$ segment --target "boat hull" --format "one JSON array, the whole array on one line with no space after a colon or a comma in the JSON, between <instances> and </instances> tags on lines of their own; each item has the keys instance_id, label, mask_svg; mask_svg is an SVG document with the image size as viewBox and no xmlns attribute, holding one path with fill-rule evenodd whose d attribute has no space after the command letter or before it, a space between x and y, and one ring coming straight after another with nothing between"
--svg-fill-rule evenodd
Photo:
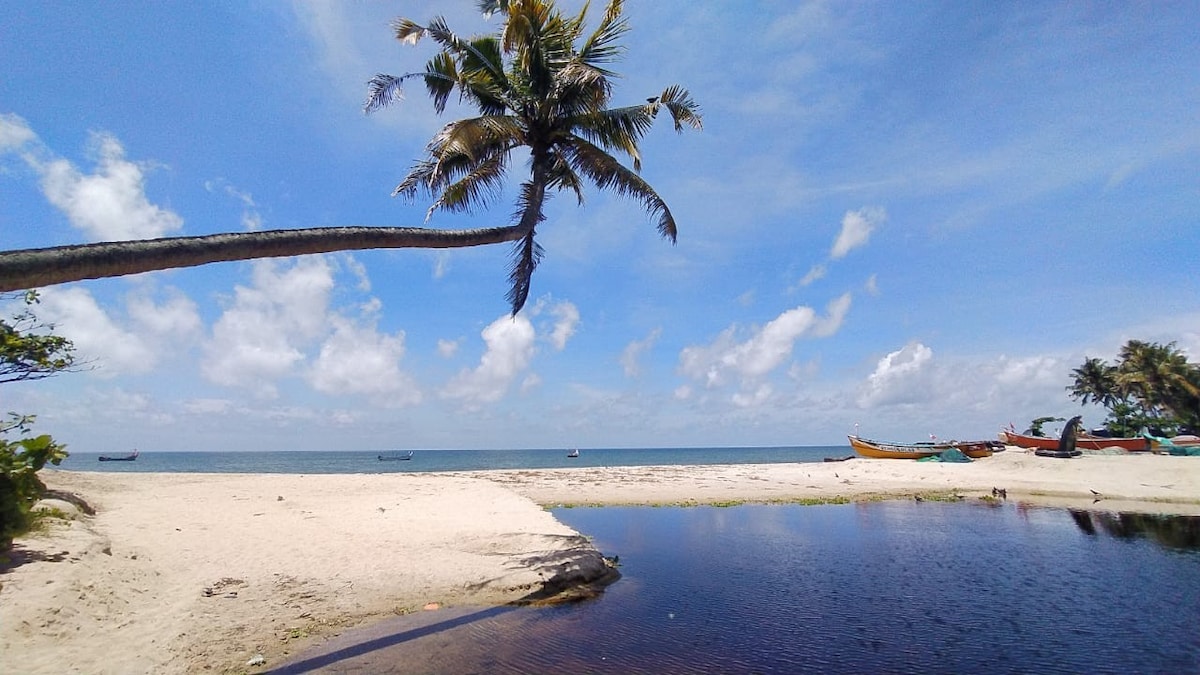
<instances>
[{"instance_id":1,"label":"boat hull","mask_svg":"<svg viewBox=\"0 0 1200 675\"><path fill-rule=\"evenodd\" d=\"M851 446L861 457L887 459L918 459L940 454L951 449L956 449L973 459L988 457L994 453L990 441L979 441L909 444L880 442L853 436L848 436Z\"/></svg>"},{"instance_id":2,"label":"boat hull","mask_svg":"<svg viewBox=\"0 0 1200 675\"><path fill-rule=\"evenodd\" d=\"M1150 443L1146 438L1130 437L1119 437L1115 438L1081 435L1076 438L1076 449L1098 450L1105 448L1116 447L1133 452L1150 450ZM1031 436L1008 431L1004 431L1002 440L1007 444L1025 448L1052 450L1058 450L1060 438Z\"/></svg>"}]
</instances>

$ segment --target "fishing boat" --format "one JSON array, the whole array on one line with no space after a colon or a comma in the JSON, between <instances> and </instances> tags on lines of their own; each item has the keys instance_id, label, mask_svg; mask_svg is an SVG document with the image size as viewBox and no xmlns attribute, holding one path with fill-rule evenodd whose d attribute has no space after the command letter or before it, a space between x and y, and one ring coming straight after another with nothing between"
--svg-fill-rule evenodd
<instances>
[{"instance_id":1,"label":"fishing boat","mask_svg":"<svg viewBox=\"0 0 1200 675\"><path fill-rule=\"evenodd\" d=\"M566 456L569 458L578 458L580 453L578 449L572 449L572 450L568 452Z\"/></svg>"},{"instance_id":2,"label":"fishing boat","mask_svg":"<svg viewBox=\"0 0 1200 675\"><path fill-rule=\"evenodd\" d=\"M903 443L880 442L851 435L848 438L853 449L861 456L871 458L917 459L938 455L952 449L958 450L968 457L975 459L991 456L994 451L989 441L959 441L937 442Z\"/></svg>"},{"instance_id":3,"label":"fishing boat","mask_svg":"<svg viewBox=\"0 0 1200 675\"><path fill-rule=\"evenodd\" d=\"M388 456L378 455L377 458L378 461L392 461L411 460L414 454L414 451L410 451L406 454L395 456Z\"/></svg>"},{"instance_id":4,"label":"fishing boat","mask_svg":"<svg viewBox=\"0 0 1200 675\"><path fill-rule=\"evenodd\" d=\"M1077 449L1096 450L1112 447L1116 447L1129 451L1150 451L1150 441L1143 437L1103 437L1081 432L1076 438L1075 445ZM1011 430L1001 432L1002 436L1001 440L1006 444L1026 448L1050 450L1058 450L1060 439L1052 437L1036 436L1021 434Z\"/></svg>"},{"instance_id":5,"label":"fishing boat","mask_svg":"<svg viewBox=\"0 0 1200 675\"><path fill-rule=\"evenodd\" d=\"M135 449L133 452L126 455L114 456L102 455L98 457L98 461L104 462L117 461L133 461L137 459L139 455L139 451Z\"/></svg>"}]
</instances>

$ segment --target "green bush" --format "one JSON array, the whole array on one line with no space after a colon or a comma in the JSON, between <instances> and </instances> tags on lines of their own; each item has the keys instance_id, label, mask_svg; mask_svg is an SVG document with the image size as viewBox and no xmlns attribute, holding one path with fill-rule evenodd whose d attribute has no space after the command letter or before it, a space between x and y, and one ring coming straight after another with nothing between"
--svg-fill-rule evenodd
<instances>
[{"instance_id":1,"label":"green bush","mask_svg":"<svg viewBox=\"0 0 1200 675\"><path fill-rule=\"evenodd\" d=\"M58 466L67 455L64 445L56 443L49 434L35 437L28 437L15 441L0 440L0 552L11 548L13 538L27 531L30 524L30 510L45 492L45 486L36 474L48 463ZM15 416L13 422L0 428L0 433L16 429L27 431L32 418Z\"/></svg>"}]
</instances>

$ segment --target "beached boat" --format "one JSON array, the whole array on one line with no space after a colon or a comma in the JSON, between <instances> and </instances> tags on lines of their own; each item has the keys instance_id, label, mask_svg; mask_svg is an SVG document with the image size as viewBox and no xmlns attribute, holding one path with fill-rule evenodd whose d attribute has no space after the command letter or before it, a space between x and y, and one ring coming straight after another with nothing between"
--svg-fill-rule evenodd
<instances>
[{"instance_id":1,"label":"beached boat","mask_svg":"<svg viewBox=\"0 0 1200 675\"><path fill-rule=\"evenodd\" d=\"M1081 433L1076 438L1075 444L1078 449L1096 450L1112 447L1116 447L1129 451L1150 451L1150 443L1145 437L1104 437ZM1060 442L1060 438L1025 435L1009 430L1003 432L1002 440L1007 444L1025 448L1057 450Z\"/></svg>"},{"instance_id":2,"label":"beached boat","mask_svg":"<svg viewBox=\"0 0 1200 675\"><path fill-rule=\"evenodd\" d=\"M892 443L875 441L852 435L848 437L853 449L862 457L875 458L917 459L941 454L948 450L955 449L974 459L991 456L994 452L989 441L965 441L906 443Z\"/></svg>"},{"instance_id":3,"label":"beached boat","mask_svg":"<svg viewBox=\"0 0 1200 675\"><path fill-rule=\"evenodd\" d=\"M381 455L377 456L377 461L388 461L411 460L414 454L414 451L409 451L406 455L390 456L385 456Z\"/></svg>"},{"instance_id":4,"label":"beached boat","mask_svg":"<svg viewBox=\"0 0 1200 675\"><path fill-rule=\"evenodd\" d=\"M97 460L103 462L118 461L135 461L139 455L139 451L135 449L132 453L126 455L116 456L101 455Z\"/></svg>"},{"instance_id":5,"label":"beached boat","mask_svg":"<svg viewBox=\"0 0 1200 675\"><path fill-rule=\"evenodd\" d=\"M573 449L565 455L569 458L578 458L580 453L578 449Z\"/></svg>"}]
</instances>

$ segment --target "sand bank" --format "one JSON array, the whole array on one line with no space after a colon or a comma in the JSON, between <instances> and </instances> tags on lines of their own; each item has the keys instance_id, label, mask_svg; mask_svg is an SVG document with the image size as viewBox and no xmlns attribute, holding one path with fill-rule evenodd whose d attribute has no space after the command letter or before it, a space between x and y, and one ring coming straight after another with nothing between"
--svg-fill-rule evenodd
<instances>
[{"instance_id":1,"label":"sand bank","mask_svg":"<svg viewBox=\"0 0 1200 675\"><path fill-rule=\"evenodd\" d=\"M965 464L855 458L845 462L687 467L677 466L470 472L463 474L498 482L543 505L726 504L740 502L796 502L845 499L904 498L933 493L958 493L969 499L991 494L993 488L1005 489L1010 500L1019 499L1045 505L1190 515L1200 515L1200 459L1136 453L1118 456L1090 455L1072 459L1041 458L1028 451L1012 447L991 457Z\"/></svg>"},{"instance_id":2,"label":"sand bank","mask_svg":"<svg viewBox=\"0 0 1200 675\"><path fill-rule=\"evenodd\" d=\"M586 541L533 502L492 482L452 475L281 475L93 473L48 471L43 476L48 487L81 495L97 513L16 542L15 566L0 573L0 671L28 673L120 673L245 672L247 662L261 654L268 667L322 638L376 617L421 610L426 604L500 604L537 593L546 581L562 574L601 575L604 560Z\"/></svg>"},{"instance_id":3,"label":"sand bank","mask_svg":"<svg viewBox=\"0 0 1200 675\"><path fill-rule=\"evenodd\" d=\"M322 475L134 474L44 472L49 487L81 495L98 512L17 542L16 565L0 573L0 649L7 671L35 673L159 673L261 671L245 664L260 653L269 669L332 634L389 614L421 610L426 605L502 604L529 595L559 573L600 574L604 562L586 540L554 519L541 505L685 504L860 499L953 493L972 499L1005 488L1009 499L1053 505L1200 515L1200 459L1162 456L1090 456L1069 460L1046 459L1015 449L967 465L855 459L839 463L680 467L587 468L430 474Z\"/></svg>"}]
</instances>

